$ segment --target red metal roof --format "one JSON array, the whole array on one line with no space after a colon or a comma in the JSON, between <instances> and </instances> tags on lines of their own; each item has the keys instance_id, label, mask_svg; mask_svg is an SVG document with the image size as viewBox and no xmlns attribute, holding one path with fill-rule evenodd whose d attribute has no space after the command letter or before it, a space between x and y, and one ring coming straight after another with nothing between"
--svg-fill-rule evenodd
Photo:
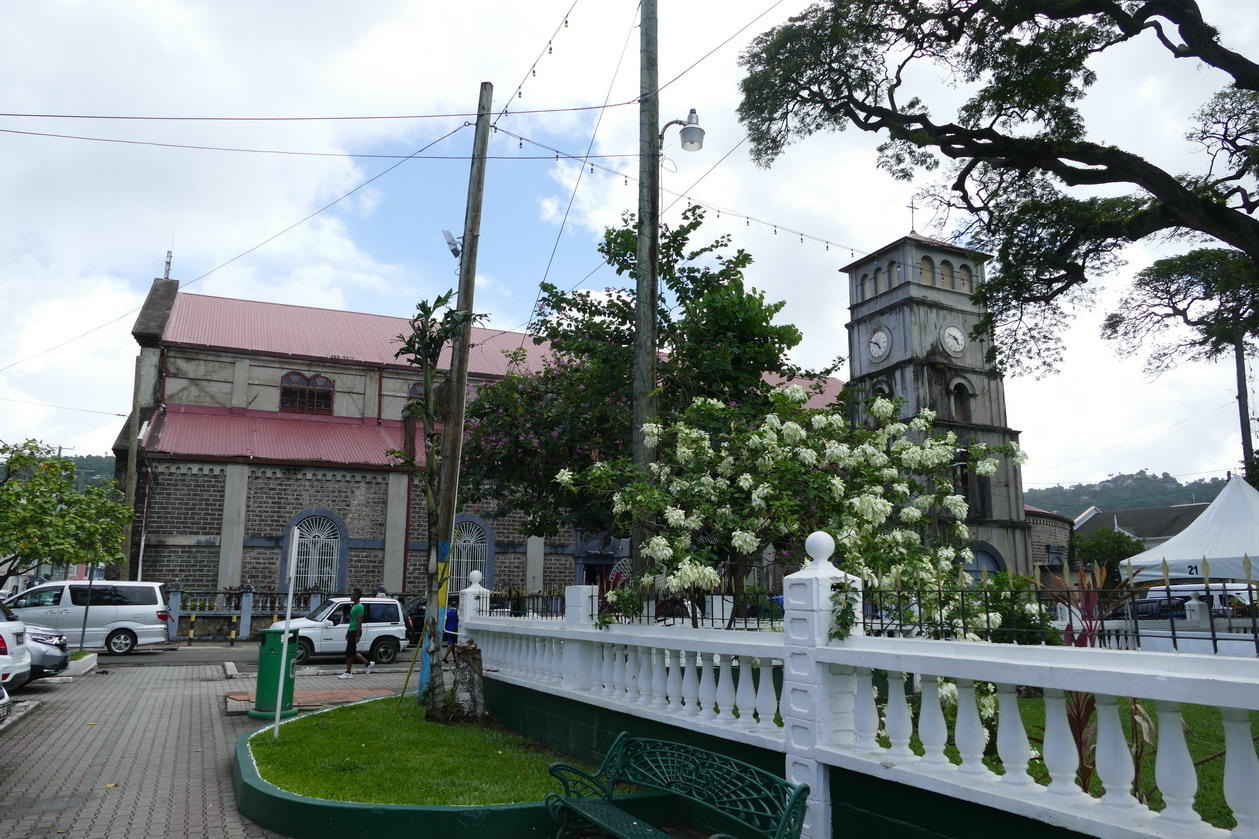
<instances>
[{"instance_id":1,"label":"red metal roof","mask_svg":"<svg viewBox=\"0 0 1259 839\"><path fill-rule=\"evenodd\" d=\"M221 459L250 459L265 463L327 463L331 465L376 468L396 468L400 465L386 454L389 449L402 449L402 425L398 420L381 424L346 418L301 416L294 418L281 414L258 411L231 413L224 409L171 405L152 426L143 445L150 457L190 457ZM422 445L417 453L423 462Z\"/></svg>"},{"instance_id":2,"label":"red metal roof","mask_svg":"<svg viewBox=\"0 0 1259 839\"><path fill-rule=\"evenodd\" d=\"M251 352L262 354L406 368L406 362L393 356L402 344L398 337L411 329L407 318L181 293L176 296L162 339L168 345ZM503 351L525 347L534 359L545 351L545 345L537 348L527 334L473 327L470 374L498 378L508 371ZM449 350L445 350L438 367L449 367Z\"/></svg>"}]
</instances>

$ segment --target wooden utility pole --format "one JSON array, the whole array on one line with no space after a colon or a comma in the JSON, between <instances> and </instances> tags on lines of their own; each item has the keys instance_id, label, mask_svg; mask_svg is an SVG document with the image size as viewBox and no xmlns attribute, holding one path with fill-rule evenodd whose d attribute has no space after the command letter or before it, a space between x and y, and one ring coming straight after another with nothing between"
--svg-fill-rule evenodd
<instances>
[{"instance_id":1,"label":"wooden utility pole","mask_svg":"<svg viewBox=\"0 0 1259 839\"><path fill-rule=\"evenodd\" d=\"M646 473L654 455L653 448L647 445L642 425L656 420L658 412L655 393L657 377L657 321L659 222L660 209L659 168L660 144L659 129L657 0L642 0L640 27L640 154L638 236L636 259L635 347L632 389L632 453L634 464ZM637 572L644 566L639 551L643 533L636 528L632 539L634 568Z\"/></svg>"},{"instance_id":2,"label":"wooden utility pole","mask_svg":"<svg viewBox=\"0 0 1259 839\"><path fill-rule=\"evenodd\" d=\"M461 256L457 310L466 313L468 318L452 342L451 369L447 381L449 410L443 421L439 486L440 495L438 521L440 532L437 557L439 566L449 561L453 538L465 412L475 279L489 134L493 87L490 82L482 82L481 87L470 174Z\"/></svg>"}]
</instances>

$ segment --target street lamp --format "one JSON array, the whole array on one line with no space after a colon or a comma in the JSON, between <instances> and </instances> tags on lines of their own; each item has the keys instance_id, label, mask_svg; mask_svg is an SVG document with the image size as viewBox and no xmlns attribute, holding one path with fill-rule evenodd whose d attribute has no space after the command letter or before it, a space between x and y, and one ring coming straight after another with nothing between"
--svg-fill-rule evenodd
<instances>
[{"instance_id":1,"label":"street lamp","mask_svg":"<svg viewBox=\"0 0 1259 839\"><path fill-rule=\"evenodd\" d=\"M705 130L699 125L696 109L692 108L686 120L672 120L664 125L660 133L659 141L662 146L665 132L670 127L676 125L682 126L680 133L681 143L681 148L686 151L697 151L702 149L705 134Z\"/></svg>"}]
</instances>

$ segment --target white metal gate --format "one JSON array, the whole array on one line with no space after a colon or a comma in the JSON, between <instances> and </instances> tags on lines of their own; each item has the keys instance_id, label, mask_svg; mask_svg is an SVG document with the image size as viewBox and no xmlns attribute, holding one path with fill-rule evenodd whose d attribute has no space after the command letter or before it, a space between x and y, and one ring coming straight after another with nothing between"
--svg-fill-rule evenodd
<instances>
[{"instance_id":1,"label":"white metal gate","mask_svg":"<svg viewBox=\"0 0 1259 839\"><path fill-rule=\"evenodd\" d=\"M448 596L452 597L469 585L468 576L472 570L479 570L486 580L488 565L488 538L484 527L473 521L464 520L456 522L449 566Z\"/></svg>"},{"instance_id":2,"label":"white metal gate","mask_svg":"<svg viewBox=\"0 0 1259 839\"><path fill-rule=\"evenodd\" d=\"M333 520L323 516L312 516L300 522L297 527L298 542L296 563L295 586L299 588L310 588L316 586L324 593L332 593L338 590L338 565L341 543L339 528Z\"/></svg>"}]
</instances>

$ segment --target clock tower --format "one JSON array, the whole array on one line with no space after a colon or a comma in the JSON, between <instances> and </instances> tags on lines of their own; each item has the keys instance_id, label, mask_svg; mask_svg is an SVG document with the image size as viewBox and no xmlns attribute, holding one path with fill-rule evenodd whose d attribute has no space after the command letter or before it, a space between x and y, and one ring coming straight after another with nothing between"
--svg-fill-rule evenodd
<instances>
[{"instance_id":1,"label":"clock tower","mask_svg":"<svg viewBox=\"0 0 1259 839\"><path fill-rule=\"evenodd\" d=\"M925 407L935 412L937 431L954 431L962 447L973 441L996 446L1018 441L1018 432L1008 427L1002 379L990 374L984 359L991 341L972 334L983 313L970 297L982 281L985 255L912 233L840 269L849 275L851 321L849 325L850 388L864 399L877 394L904 399L903 416L911 417ZM1002 457L997 473L985 478L958 466L956 477L958 492L966 497L971 509L968 519L976 571L983 569L1033 575L1020 469Z\"/></svg>"}]
</instances>

